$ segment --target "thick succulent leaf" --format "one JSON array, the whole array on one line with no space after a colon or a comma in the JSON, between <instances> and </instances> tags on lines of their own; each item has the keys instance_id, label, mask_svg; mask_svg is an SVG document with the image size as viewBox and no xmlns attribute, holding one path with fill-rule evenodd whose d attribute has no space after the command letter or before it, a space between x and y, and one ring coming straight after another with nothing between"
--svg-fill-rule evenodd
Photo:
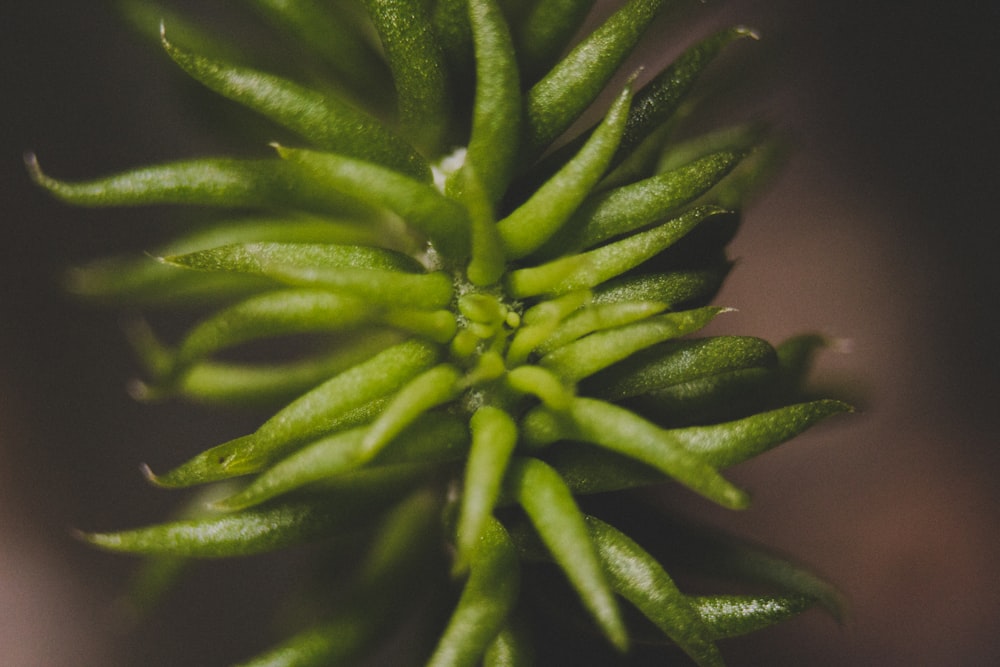
<instances>
[{"instance_id":1,"label":"thick succulent leaf","mask_svg":"<svg viewBox=\"0 0 1000 667\"><path fill-rule=\"evenodd\" d=\"M715 639L723 639L755 632L789 619L813 606L816 602L815 598L805 595L722 595L690 597L690 601L707 629L708 637Z\"/></svg>"},{"instance_id":2,"label":"thick succulent leaf","mask_svg":"<svg viewBox=\"0 0 1000 667\"><path fill-rule=\"evenodd\" d=\"M540 0L528 7L524 17L517 23L516 38L520 63L528 80L532 81L553 66L559 56L567 47L571 39L582 25L594 4L594 0Z\"/></svg>"},{"instance_id":3,"label":"thick succulent leaf","mask_svg":"<svg viewBox=\"0 0 1000 667\"><path fill-rule=\"evenodd\" d=\"M716 307L707 307L699 309L664 314L603 331L599 331L557 348L540 359L539 363L565 380L573 382L578 381L629 357L639 351L666 340L680 337L698 330L706 325L724 309Z\"/></svg>"},{"instance_id":4,"label":"thick succulent leaf","mask_svg":"<svg viewBox=\"0 0 1000 667\"><path fill-rule=\"evenodd\" d=\"M247 243L222 246L185 255L164 257L162 261L171 265L202 271L258 274L286 283L306 287L319 287L363 299L371 303L404 307L435 309L448 305L452 297L452 281L444 272L426 273L411 273L419 270L421 266L409 257L378 248L324 244L284 243Z\"/></svg>"},{"instance_id":5,"label":"thick succulent leaf","mask_svg":"<svg viewBox=\"0 0 1000 667\"><path fill-rule=\"evenodd\" d=\"M615 401L638 395L666 391L677 391L678 387L699 381L713 381L726 382L734 373L754 369L773 371L777 364L777 357L773 348L764 340L752 337L721 336L701 339L666 342L623 362L594 378L590 388L595 396Z\"/></svg>"},{"instance_id":6,"label":"thick succulent leaf","mask_svg":"<svg viewBox=\"0 0 1000 667\"><path fill-rule=\"evenodd\" d=\"M173 487L187 486L255 472L286 455L297 446L330 432L368 421L384 407L382 401L406 382L430 367L437 361L440 352L436 346L416 340L411 340L392 347L341 373L297 399L272 417L253 433L205 451L166 474L152 478L159 485Z\"/></svg>"},{"instance_id":7,"label":"thick succulent leaf","mask_svg":"<svg viewBox=\"0 0 1000 667\"><path fill-rule=\"evenodd\" d=\"M530 254L551 238L570 218L603 175L616 149L626 120L632 91L628 86L614 102L600 126L576 155L525 202L497 224L508 259L518 259Z\"/></svg>"},{"instance_id":8,"label":"thick succulent leaf","mask_svg":"<svg viewBox=\"0 0 1000 667\"><path fill-rule=\"evenodd\" d=\"M429 237L446 257L458 259L467 256L469 245L469 221L465 210L455 201L446 197L432 186L381 166L331 153L277 147L278 152L285 160L301 167L315 186L334 191L372 207L386 209L398 215L411 227Z\"/></svg>"},{"instance_id":9,"label":"thick succulent leaf","mask_svg":"<svg viewBox=\"0 0 1000 667\"><path fill-rule=\"evenodd\" d=\"M164 47L173 60L191 76L214 91L260 113L304 138L316 147L374 163L399 171L419 180L429 181L431 173L427 162L410 146L373 117L329 93L321 93L271 74L202 57L174 46L164 37Z\"/></svg>"},{"instance_id":10,"label":"thick succulent leaf","mask_svg":"<svg viewBox=\"0 0 1000 667\"><path fill-rule=\"evenodd\" d=\"M614 73L631 51L666 0L631 0L583 40L529 91L526 102L525 146L528 155L537 155L568 128L596 98Z\"/></svg>"},{"instance_id":11,"label":"thick succulent leaf","mask_svg":"<svg viewBox=\"0 0 1000 667\"><path fill-rule=\"evenodd\" d=\"M460 370L451 364L441 364L421 373L400 387L365 433L361 443L361 457L364 462L375 456L393 439L428 410L455 399L462 390L461 382L462 374Z\"/></svg>"},{"instance_id":12,"label":"thick succulent leaf","mask_svg":"<svg viewBox=\"0 0 1000 667\"><path fill-rule=\"evenodd\" d=\"M584 518L567 487L556 471L536 458L516 458L512 462L505 484L507 493L521 504L540 538L565 573L586 607L613 645L624 652L628 645L628 636L616 601L601 567L595 546L589 534Z\"/></svg>"},{"instance_id":13,"label":"thick succulent leaf","mask_svg":"<svg viewBox=\"0 0 1000 667\"><path fill-rule=\"evenodd\" d=\"M714 186L737 165L742 156L738 153L725 151L701 158L669 172L662 173L642 181L606 192L586 204L567 228L575 232L566 238L570 248L589 248L608 239L648 226L675 212L679 207L691 202Z\"/></svg>"},{"instance_id":14,"label":"thick succulent leaf","mask_svg":"<svg viewBox=\"0 0 1000 667\"><path fill-rule=\"evenodd\" d=\"M506 411L490 406L483 406L476 411L470 421L472 439L465 470L463 488L456 531L457 537L456 570L462 570L468 563L499 499L504 475L518 439L517 425Z\"/></svg>"},{"instance_id":15,"label":"thick succulent leaf","mask_svg":"<svg viewBox=\"0 0 1000 667\"><path fill-rule=\"evenodd\" d=\"M539 345L535 348L537 353L544 355L594 332L617 328L652 317L667 309L667 304L654 301L629 301L620 303L591 304L574 313L561 322L558 328Z\"/></svg>"},{"instance_id":16,"label":"thick succulent leaf","mask_svg":"<svg viewBox=\"0 0 1000 667\"><path fill-rule=\"evenodd\" d=\"M275 550L297 544L324 539L365 526L371 519L366 514L385 506L390 501L381 493L369 497L353 494L334 503L325 498L310 502L301 501L270 506L263 508L170 523L114 533L84 533L79 536L90 543L107 550L139 554L160 554L204 558L215 558L250 555Z\"/></svg>"},{"instance_id":17,"label":"thick succulent leaf","mask_svg":"<svg viewBox=\"0 0 1000 667\"><path fill-rule=\"evenodd\" d=\"M690 599L681 592L661 565L635 542L613 527L593 517L587 516L587 525L606 573L613 588L635 606L699 665L710 667L722 667L722 656L714 643L711 631Z\"/></svg>"},{"instance_id":18,"label":"thick succulent leaf","mask_svg":"<svg viewBox=\"0 0 1000 667\"><path fill-rule=\"evenodd\" d=\"M267 469L243 490L213 504L215 508L226 510L236 510L254 506L280 495L309 484L343 475L359 469L372 459L366 455L363 445L367 427L360 427L334 434L303 447ZM373 465L389 465L456 460L467 452L468 432L461 420L441 414L434 414L418 421L402 431L381 453Z\"/></svg>"},{"instance_id":19,"label":"thick succulent leaf","mask_svg":"<svg viewBox=\"0 0 1000 667\"><path fill-rule=\"evenodd\" d=\"M715 268L696 270L682 270L665 273L655 273L639 275L631 275L607 282L595 288L593 292L594 304L613 303L623 303L631 301L650 301L667 303L672 311L686 305L697 306L705 304L717 293L730 268L729 264Z\"/></svg>"},{"instance_id":20,"label":"thick succulent leaf","mask_svg":"<svg viewBox=\"0 0 1000 667\"><path fill-rule=\"evenodd\" d=\"M507 286L511 294L521 298L548 293L561 294L574 290L590 288L616 277L652 258L675 243L698 225L712 218L729 214L725 209L709 206L696 208L647 231L641 232L587 252L562 258L534 267L515 270L508 275Z\"/></svg>"},{"instance_id":21,"label":"thick succulent leaf","mask_svg":"<svg viewBox=\"0 0 1000 667\"><path fill-rule=\"evenodd\" d=\"M518 71L508 27L495 0L468 0L468 11L475 46L476 76L475 98L472 117L472 127L466 159L472 166L492 204L498 202L510 180L517 156L521 117L521 97Z\"/></svg>"},{"instance_id":22,"label":"thick succulent leaf","mask_svg":"<svg viewBox=\"0 0 1000 667\"><path fill-rule=\"evenodd\" d=\"M656 468L692 490L725 507L732 509L745 509L749 504L749 499L745 493L726 480L711 463L686 447L673 431L663 429L624 408L594 399L578 397L573 399L568 409L557 412L541 406L530 411L522 423L522 432L529 443L541 445L564 439L583 440L625 455Z\"/></svg>"},{"instance_id":23,"label":"thick succulent leaf","mask_svg":"<svg viewBox=\"0 0 1000 667\"><path fill-rule=\"evenodd\" d=\"M742 26L723 30L686 50L676 61L652 80L638 92L633 107L618 154L619 159L623 159L644 139L671 116L694 85L703 71L724 48L735 40L745 37L757 37L752 30Z\"/></svg>"},{"instance_id":24,"label":"thick succulent leaf","mask_svg":"<svg viewBox=\"0 0 1000 667\"><path fill-rule=\"evenodd\" d=\"M34 155L29 153L26 157L28 169L34 181L60 199L79 206L131 206L165 204L177 204L237 208L289 209L311 212L335 214L357 210L346 197L303 177L301 169L282 160L243 160L223 158L190 160L141 168L94 180L81 182L65 182L50 177L42 172Z\"/></svg>"},{"instance_id":25,"label":"thick succulent leaf","mask_svg":"<svg viewBox=\"0 0 1000 667\"><path fill-rule=\"evenodd\" d=\"M428 312L378 307L360 298L317 289L302 288L274 291L252 297L222 310L197 324L182 341L173 360L171 375L175 376L197 362L223 350L254 341L275 337L299 334L349 331L370 325L387 325L445 341L454 333L454 319L445 311Z\"/></svg>"},{"instance_id":26,"label":"thick succulent leaf","mask_svg":"<svg viewBox=\"0 0 1000 667\"><path fill-rule=\"evenodd\" d=\"M688 427L669 431L686 450L698 456L712 465L719 468L732 466L754 457L800 434L818 422L833 415L852 411L852 407L840 401L825 399L788 406L757 414L737 420L711 426Z\"/></svg>"},{"instance_id":27,"label":"thick succulent leaf","mask_svg":"<svg viewBox=\"0 0 1000 667\"><path fill-rule=\"evenodd\" d=\"M479 664L491 643L504 627L508 616L516 601L519 590L519 565L516 551L507 530L496 520L489 516L469 557L469 575L458 603L433 653L426 664L432 667L469 666Z\"/></svg>"},{"instance_id":28,"label":"thick succulent leaf","mask_svg":"<svg viewBox=\"0 0 1000 667\"><path fill-rule=\"evenodd\" d=\"M233 363L206 361L194 364L177 378L156 379L150 383L135 383L129 387L132 396L140 400L156 400L176 396L203 403L239 406L268 406L285 404L340 372L365 360L390 346L400 342L401 334L387 330L372 330L339 340L333 351L289 362L268 364ZM169 351L165 363L169 367ZM156 363L151 370L157 372Z\"/></svg>"},{"instance_id":29,"label":"thick succulent leaf","mask_svg":"<svg viewBox=\"0 0 1000 667\"><path fill-rule=\"evenodd\" d=\"M533 647L527 632L522 623L508 623L492 641L483 658L483 667L531 667L536 664Z\"/></svg>"},{"instance_id":30,"label":"thick succulent leaf","mask_svg":"<svg viewBox=\"0 0 1000 667\"><path fill-rule=\"evenodd\" d=\"M450 114L448 84L442 51L437 42L433 26L424 4L418 0L364 0L364 4L381 39L392 74L398 97L398 116L407 136L429 154L435 154L439 150Z\"/></svg>"}]
</instances>

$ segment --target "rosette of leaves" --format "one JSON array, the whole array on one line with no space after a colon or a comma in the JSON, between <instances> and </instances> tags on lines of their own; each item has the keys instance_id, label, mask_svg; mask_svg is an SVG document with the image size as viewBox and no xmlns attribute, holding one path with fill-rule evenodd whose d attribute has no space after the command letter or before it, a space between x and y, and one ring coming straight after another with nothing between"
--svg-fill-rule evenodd
<instances>
[{"instance_id":1,"label":"rosette of leaves","mask_svg":"<svg viewBox=\"0 0 1000 667\"><path fill-rule=\"evenodd\" d=\"M695 83L721 52L753 31L735 26L696 42L660 73L644 80L621 69L666 0L631 0L574 42L591 8L589 1L366 0L248 1L295 49L300 74L279 75L253 65L253 47L229 49L178 17L163 22L159 37L168 56L198 83L269 120L284 139L261 159L208 158L147 167L86 182L56 181L28 157L34 180L58 198L84 206L187 205L222 213L148 257L97 262L73 273L73 289L90 297L148 307L196 305L201 318L169 345L141 324L130 333L148 372L138 396L275 407L259 428L148 478L160 487L221 487L207 508L165 524L81 537L104 549L151 556L155 568L190 558L229 558L318 541L365 551L347 589L324 617L246 665L349 664L386 639L407 614L420 616L428 638L413 658L434 665L521 665L548 661L561 628L573 642L626 659L638 641L673 645L700 665L723 665L717 641L772 625L817 603L839 614L836 592L810 573L753 545L675 522L634 495L636 488L676 483L727 509L747 508L748 494L725 478L724 469L762 453L848 406L805 395L800 383L819 338L803 336L776 347L754 337L695 335L726 309L709 305L730 267L724 248L737 227L737 208L770 161L769 138L757 126L685 135L686 122L717 101ZM690 570L760 586L761 592L720 595L681 591L669 572ZM165 9L131 2L127 8L145 26ZM589 128L584 112L596 103L602 114Z\"/></svg>"}]
</instances>

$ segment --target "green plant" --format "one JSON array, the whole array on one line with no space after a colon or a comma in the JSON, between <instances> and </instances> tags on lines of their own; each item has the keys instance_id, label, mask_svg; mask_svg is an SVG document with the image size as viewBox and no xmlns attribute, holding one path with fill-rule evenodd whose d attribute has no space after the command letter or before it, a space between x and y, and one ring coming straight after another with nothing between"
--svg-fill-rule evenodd
<instances>
[{"instance_id":1,"label":"green plant","mask_svg":"<svg viewBox=\"0 0 1000 667\"><path fill-rule=\"evenodd\" d=\"M567 51L590 9L589 1L370 0L333 9L318 1L250 3L303 49L303 72L327 77L307 85L241 63L253 50L229 50L175 17L162 30L162 47L179 66L203 85L271 120L292 135L264 159L202 159L144 168L86 183L49 178L28 158L34 180L57 197L82 206L182 204L239 212L234 219L201 226L147 258L102 261L75 271L71 287L89 297L147 306L194 305L208 310L175 345L166 345L142 322L129 330L149 378L135 388L138 396L281 407L254 432L212 448L150 481L172 489L213 483L209 504L174 522L115 533L86 533L82 538L105 549L153 556L149 572L163 574L186 558L239 556L336 537L368 550L346 596L328 618L247 664L316 665L351 661L392 632L412 600L420 600L430 644L414 650L431 664L520 665L546 650L549 630L585 614L598 632L583 640L627 654L631 637L674 644L701 666L723 664L716 640L764 628L818 603L839 614L837 594L819 578L757 547L667 518L633 490L671 480L729 509L745 509L749 498L719 471L762 453L848 406L835 400L810 400L800 385L819 337L801 336L774 348L758 338L734 336L689 338L726 309L708 305L729 270L724 248L737 228L736 209L774 157L769 135L756 125L686 136L687 122L716 100L694 85L720 51L753 31L732 27L699 42L640 88L636 74L619 86L602 119L588 130L571 130L620 68L666 0L631 0ZM682 593L661 563L763 585L776 592L701 596ZM141 24L165 11L144 3L127 3ZM637 542L609 523L629 524Z\"/></svg>"}]
</instances>

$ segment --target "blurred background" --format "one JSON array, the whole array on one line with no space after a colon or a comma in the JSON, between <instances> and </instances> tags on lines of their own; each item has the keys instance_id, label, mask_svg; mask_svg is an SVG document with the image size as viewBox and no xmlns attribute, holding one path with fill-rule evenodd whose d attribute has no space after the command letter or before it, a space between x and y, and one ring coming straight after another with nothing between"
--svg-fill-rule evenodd
<instances>
[{"instance_id":1,"label":"blurred background","mask_svg":"<svg viewBox=\"0 0 1000 667\"><path fill-rule=\"evenodd\" d=\"M1000 148L1000 66L996 33L1000 10L993 2L893 3L733 0L706 4L698 32L739 21L759 28L762 52L775 57L747 107L776 120L795 141L796 153L773 187L749 213L732 251L740 261L718 301L738 308L718 323L718 331L761 336L775 342L802 331L821 331L842 341L820 359L816 382L836 385L849 378L860 395L862 409L733 472L733 477L754 493L754 508L737 516L679 497L686 509L792 554L831 578L852 601L853 619L842 628L815 611L777 629L723 645L731 665L1000 665L1000 619L998 440L999 365L996 194ZM155 620L129 624L118 603L134 562L89 550L72 539L70 528L111 529L162 518L176 497L148 487L137 471L141 461L160 469L259 423L255 415L206 411L178 405L138 406L123 390L136 368L126 349L117 313L75 304L59 288L60 271L74 262L124 249L142 249L169 235L171 212L160 210L99 211L65 208L32 186L21 163L24 150L36 151L48 173L73 180L157 161L230 152L230 146L190 116L168 59L128 31L106 4L40 0L5 7L0 24L0 190L3 231L0 260L0 663L19 666L223 664L243 656L241 627L252 633L267 626L259 604L294 578L295 562L258 558L201 567ZM650 53L671 53L691 40L670 35Z\"/></svg>"}]
</instances>

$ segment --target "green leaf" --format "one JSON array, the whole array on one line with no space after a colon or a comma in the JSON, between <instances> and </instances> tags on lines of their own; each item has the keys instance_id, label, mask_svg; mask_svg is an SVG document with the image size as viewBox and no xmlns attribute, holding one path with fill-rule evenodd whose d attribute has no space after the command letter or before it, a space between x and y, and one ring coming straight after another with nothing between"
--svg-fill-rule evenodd
<instances>
[{"instance_id":1,"label":"green leaf","mask_svg":"<svg viewBox=\"0 0 1000 667\"><path fill-rule=\"evenodd\" d=\"M162 261L172 265L201 271L230 272L262 275L289 284L306 287L319 287L382 305L434 309L446 307L452 299L452 281L444 272L412 273L421 267L411 258L378 248L324 244L286 243L249 243L223 246L185 255L164 257Z\"/></svg>"},{"instance_id":2,"label":"green leaf","mask_svg":"<svg viewBox=\"0 0 1000 667\"><path fill-rule=\"evenodd\" d=\"M583 23L594 4L594 0L540 0L529 6L523 19L518 22L517 39L519 59L529 81L533 81L552 66Z\"/></svg>"},{"instance_id":3,"label":"green leaf","mask_svg":"<svg viewBox=\"0 0 1000 667\"><path fill-rule=\"evenodd\" d=\"M468 0L468 13L475 45L476 79L475 97L472 116L472 127L466 159L472 166L492 204L497 203L505 191L514 169L517 156L521 118L521 95L517 65L508 27L495 0Z\"/></svg>"},{"instance_id":4,"label":"green leaf","mask_svg":"<svg viewBox=\"0 0 1000 667\"><path fill-rule=\"evenodd\" d=\"M578 397L574 399L567 410L557 412L541 406L530 411L522 423L522 432L529 443L540 445L564 439L575 439L596 444L640 461L656 468L692 490L729 509L744 509L750 504L747 495L724 478L713 463L686 447L675 431L663 429L624 408L594 399Z\"/></svg>"},{"instance_id":5,"label":"green leaf","mask_svg":"<svg viewBox=\"0 0 1000 667\"><path fill-rule=\"evenodd\" d=\"M163 44L170 57L191 76L212 90L261 114L301 136L317 147L394 169L420 180L429 181L431 174L428 164L415 150L373 117L329 93L324 94L268 73L233 65L187 52L171 44L164 35Z\"/></svg>"},{"instance_id":6,"label":"green leaf","mask_svg":"<svg viewBox=\"0 0 1000 667\"><path fill-rule=\"evenodd\" d=\"M332 190L371 207L389 210L399 216L414 229L430 238L446 257L454 259L464 258L468 254L470 226L467 214L461 205L443 195L432 186L372 163L349 158L339 155L308 150L276 147L283 160L301 167L316 186Z\"/></svg>"},{"instance_id":7,"label":"green leaf","mask_svg":"<svg viewBox=\"0 0 1000 667\"><path fill-rule=\"evenodd\" d=\"M483 659L483 667L530 667L535 664L534 651L527 636L527 630L523 628L521 623L511 623L508 617L508 625L501 630L487 649Z\"/></svg>"},{"instance_id":8,"label":"green leaf","mask_svg":"<svg viewBox=\"0 0 1000 667\"><path fill-rule=\"evenodd\" d=\"M645 30L667 0L631 0L582 41L529 91L526 103L525 151L530 155L537 155L568 128L595 99L617 69L632 50Z\"/></svg>"},{"instance_id":9,"label":"green leaf","mask_svg":"<svg viewBox=\"0 0 1000 667\"><path fill-rule=\"evenodd\" d=\"M631 100L631 89L629 85L615 100L601 125L579 152L525 202L497 224L507 258L518 259L531 254L552 237L570 218L603 175L618 144Z\"/></svg>"},{"instance_id":10,"label":"green leaf","mask_svg":"<svg viewBox=\"0 0 1000 667\"><path fill-rule=\"evenodd\" d=\"M84 533L79 536L89 543L107 550L139 554L159 554L203 558L216 558L251 555L327 538L364 526L371 518L366 514L389 502L382 494L364 498L356 493L335 503L326 501L286 503L242 512L181 521L114 533Z\"/></svg>"},{"instance_id":11,"label":"green leaf","mask_svg":"<svg viewBox=\"0 0 1000 667\"><path fill-rule=\"evenodd\" d=\"M492 406L482 406L474 413L470 421L472 439L465 470L457 528L457 545L456 569L461 570L466 566L489 520L500 494L504 475L517 442L518 435L517 426L508 413Z\"/></svg>"},{"instance_id":12,"label":"green leaf","mask_svg":"<svg viewBox=\"0 0 1000 667\"><path fill-rule=\"evenodd\" d=\"M557 348L540 359L539 363L565 380L573 382L578 381L629 357L635 353L658 343L694 332L706 325L724 309L716 307L706 307L700 309L664 314L606 330L596 332Z\"/></svg>"},{"instance_id":13,"label":"green leaf","mask_svg":"<svg viewBox=\"0 0 1000 667\"><path fill-rule=\"evenodd\" d=\"M686 305L695 306L703 305L711 300L721 286L730 268L728 264L720 267L697 270L681 270L664 273L657 273L628 276L609 281L595 288L593 300L595 304L612 303L622 303L632 301L650 301L667 303L672 311Z\"/></svg>"},{"instance_id":14,"label":"green leaf","mask_svg":"<svg viewBox=\"0 0 1000 667\"><path fill-rule=\"evenodd\" d=\"M536 352L544 355L594 332L617 328L646 319L658 314L667 308L667 304L653 301L630 301L619 303L589 304L562 321L557 329L536 348Z\"/></svg>"},{"instance_id":15,"label":"green leaf","mask_svg":"<svg viewBox=\"0 0 1000 667\"><path fill-rule=\"evenodd\" d=\"M608 400L617 401L638 395L668 391L673 392L689 390L691 383L703 381L724 383L736 373L753 369L773 371L778 363L774 349L764 340L752 337L720 336L693 340L669 341L623 362L594 378L592 389L594 394Z\"/></svg>"},{"instance_id":16,"label":"green leaf","mask_svg":"<svg viewBox=\"0 0 1000 667\"><path fill-rule=\"evenodd\" d=\"M747 37L756 38L754 31L741 25L718 32L685 51L674 63L648 83L637 95L618 154L619 159L623 159L644 139L672 115L694 85L704 70L724 48L737 39Z\"/></svg>"},{"instance_id":17,"label":"green leaf","mask_svg":"<svg viewBox=\"0 0 1000 667\"><path fill-rule=\"evenodd\" d=\"M333 434L303 447L265 470L245 489L213 504L217 509L238 510L257 505L277 496L312 483L341 476L360 469L371 460L363 446L367 426ZM380 454L373 465L392 465L433 461L438 462L459 459L466 453L469 433L461 421L443 414L433 414L412 424L398 434Z\"/></svg>"},{"instance_id":18,"label":"green leaf","mask_svg":"<svg viewBox=\"0 0 1000 667\"><path fill-rule=\"evenodd\" d=\"M611 643L622 652L628 647L628 637L616 601L601 567L596 550L583 517L572 496L557 472L540 460L531 458L517 458L512 461L505 483L506 491L521 504L538 534L556 561L564 571L586 607Z\"/></svg>"},{"instance_id":19,"label":"green leaf","mask_svg":"<svg viewBox=\"0 0 1000 667\"><path fill-rule=\"evenodd\" d=\"M432 667L475 665L479 663L490 644L503 628L507 618L517 599L519 588L519 565L516 551L510 537L501 524L489 516L469 558L469 575L458 603L433 653L426 664Z\"/></svg>"},{"instance_id":20,"label":"green leaf","mask_svg":"<svg viewBox=\"0 0 1000 667\"><path fill-rule=\"evenodd\" d=\"M732 466L754 457L796 436L823 419L833 415L852 411L851 406L839 401L826 399L793 405L757 414L738 420L710 426L690 427L670 431L686 450L698 456L712 465L720 468Z\"/></svg>"},{"instance_id":21,"label":"green leaf","mask_svg":"<svg viewBox=\"0 0 1000 667\"><path fill-rule=\"evenodd\" d=\"M448 85L443 57L430 19L423 3L418 0L364 0L364 4L381 39L392 74L398 97L398 115L407 137L429 154L434 155L439 151L450 114Z\"/></svg>"},{"instance_id":22,"label":"green leaf","mask_svg":"<svg viewBox=\"0 0 1000 667\"><path fill-rule=\"evenodd\" d=\"M815 605L815 598L805 595L721 595L690 597L691 603L706 626L709 637L716 639L723 639L747 634L758 631L784 621Z\"/></svg>"},{"instance_id":23,"label":"green leaf","mask_svg":"<svg viewBox=\"0 0 1000 667\"><path fill-rule=\"evenodd\" d=\"M338 373L365 360L401 340L399 332L387 331L368 331L339 340L333 351L286 363L258 364L205 361L193 364L177 378L161 378L149 383L137 383L130 387L130 394L141 400L156 400L176 396L209 404L243 406L270 406L290 401Z\"/></svg>"},{"instance_id":24,"label":"green leaf","mask_svg":"<svg viewBox=\"0 0 1000 667\"><path fill-rule=\"evenodd\" d=\"M548 293L561 294L574 290L594 287L620 275L650 259L675 243L696 226L714 217L729 214L725 209L709 206L696 208L647 231L634 234L619 241L602 246L588 252L562 258L534 267L515 270L509 273L507 281L508 290L513 296L521 298Z\"/></svg>"},{"instance_id":25,"label":"green leaf","mask_svg":"<svg viewBox=\"0 0 1000 667\"><path fill-rule=\"evenodd\" d=\"M205 451L164 475L153 477L153 481L161 486L182 487L252 473L281 458L303 443L327 433L369 421L383 406L382 399L395 392L399 386L429 368L437 361L440 351L436 346L417 340L411 340L392 347L341 373L297 399L272 417L253 433Z\"/></svg>"},{"instance_id":26,"label":"green leaf","mask_svg":"<svg viewBox=\"0 0 1000 667\"><path fill-rule=\"evenodd\" d=\"M589 248L608 239L645 227L676 211L679 207L691 202L714 186L737 165L742 156L732 152L719 152L695 161L677 169L657 175L642 181L606 192L584 206L572 224L567 227L575 232L569 240L569 248Z\"/></svg>"},{"instance_id":27,"label":"green leaf","mask_svg":"<svg viewBox=\"0 0 1000 667\"><path fill-rule=\"evenodd\" d=\"M637 544L615 528L593 517L587 516L587 525L610 583L617 593L626 598L699 665L709 667L723 667L722 657L714 643L711 631L692 601L680 591L660 564Z\"/></svg>"},{"instance_id":28,"label":"green leaf","mask_svg":"<svg viewBox=\"0 0 1000 667\"><path fill-rule=\"evenodd\" d=\"M42 172L34 155L28 153L26 161L29 172L34 181L59 199L75 205L100 207L175 204L237 208L296 209L303 211L334 214L354 211L347 198L302 177L301 170L282 160L199 159L141 168L90 181L71 183L51 178Z\"/></svg>"}]
</instances>

